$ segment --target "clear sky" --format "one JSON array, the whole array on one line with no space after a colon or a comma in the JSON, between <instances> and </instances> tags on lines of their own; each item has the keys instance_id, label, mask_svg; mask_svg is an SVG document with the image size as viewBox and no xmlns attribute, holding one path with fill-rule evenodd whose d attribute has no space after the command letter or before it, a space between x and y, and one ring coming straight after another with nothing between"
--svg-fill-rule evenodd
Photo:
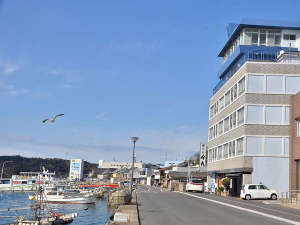
<instances>
[{"instance_id":1,"label":"clear sky","mask_svg":"<svg viewBox=\"0 0 300 225\"><path fill-rule=\"evenodd\" d=\"M137 159L149 162L162 162L166 156L168 160L180 159L199 150L199 142L207 142L208 116L208 106L213 87L218 83L217 73L222 61L216 57L227 39L226 25L233 22L237 23L244 19L258 19L300 21L300 0L270 1L243 1L155 0L123 0L55 1L25 0L27 1L1 0L0 5L0 82L0 155L11 155L20 154L26 156L74 158L83 158L94 163L100 159L128 161L132 146L129 137L140 136L137 146ZM65 113L64 118L58 118L56 123L41 124L43 118L52 116L57 113Z\"/></svg>"}]
</instances>

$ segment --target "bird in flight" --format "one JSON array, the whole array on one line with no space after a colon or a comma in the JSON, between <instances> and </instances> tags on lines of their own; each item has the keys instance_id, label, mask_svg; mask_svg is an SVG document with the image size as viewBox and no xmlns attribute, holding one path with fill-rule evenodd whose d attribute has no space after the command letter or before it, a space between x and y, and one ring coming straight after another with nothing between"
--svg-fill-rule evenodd
<instances>
[{"instance_id":1,"label":"bird in flight","mask_svg":"<svg viewBox=\"0 0 300 225\"><path fill-rule=\"evenodd\" d=\"M57 117L63 116L65 114L59 114L55 115L55 117L53 119L47 118L42 121L42 123L44 123L48 121L52 122L53 124L55 122Z\"/></svg>"}]
</instances>

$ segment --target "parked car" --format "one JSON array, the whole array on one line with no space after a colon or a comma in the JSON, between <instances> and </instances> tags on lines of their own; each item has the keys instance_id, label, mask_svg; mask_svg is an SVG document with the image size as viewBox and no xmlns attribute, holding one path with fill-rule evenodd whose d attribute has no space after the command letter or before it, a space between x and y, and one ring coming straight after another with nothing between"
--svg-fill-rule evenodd
<instances>
[{"instance_id":1,"label":"parked car","mask_svg":"<svg viewBox=\"0 0 300 225\"><path fill-rule=\"evenodd\" d=\"M189 181L186 185L186 190L187 192L192 191L196 191L203 192L204 190L204 185L202 180L193 179Z\"/></svg>"},{"instance_id":2,"label":"parked car","mask_svg":"<svg viewBox=\"0 0 300 225\"><path fill-rule=\"evenodd\" d=\"M241 198L246 200L255 199L269 199L276 200L278 196L278 194L275 190L267 188L265 185L259 184L245 184L247 185L242 185L240 196Z\"/></svg>"}]
</instances>

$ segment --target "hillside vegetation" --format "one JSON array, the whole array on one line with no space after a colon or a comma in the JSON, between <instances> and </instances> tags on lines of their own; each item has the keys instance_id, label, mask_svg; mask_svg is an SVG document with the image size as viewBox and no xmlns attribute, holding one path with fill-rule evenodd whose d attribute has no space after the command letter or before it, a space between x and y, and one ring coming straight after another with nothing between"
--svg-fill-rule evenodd
<instances>
[{"instance_id":1,"label":"hillside vegetation","mask_svg":"<svg viewBox=\"0 0 300 225\"><path fill-rule=\"evenodd\" d=\"M71 161L57 158L29 158L18 155L16 156L0 156L0 171L1 173L2 166L4 161L11 161L13 162L6 163L4 167L3 174L3 178L11 177L12 174L19 174L19 172L36 172L41 171L43 166L50 172L56 172L56 177L67 177L69 174L69 167ZM90 163L85 161L84 164L84 175L86 175L93 170L91 169L97 170L97 164Z\"/></svg>"}]
</instances>

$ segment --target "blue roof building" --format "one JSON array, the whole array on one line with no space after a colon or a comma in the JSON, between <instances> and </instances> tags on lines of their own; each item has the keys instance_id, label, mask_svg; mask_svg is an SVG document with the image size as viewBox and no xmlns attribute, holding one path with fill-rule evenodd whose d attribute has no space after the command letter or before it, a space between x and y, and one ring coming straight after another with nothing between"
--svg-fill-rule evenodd
<instances>
[{"instance_id":1,"label":"blue roof building","mask_svg":"<svg viewBox=\"0 0 300 225\"><path fill-rule=\"evenodd\" d=\"M223 58L223 64L218 73L219 81L213 90L214 95L237 70L247 61L266 61L268 62L277 60L277 56L281 50L288 51L297 51L300 47L300 38L296 39L296 33L300 33L300 23L298 24L278 22L278 23L263 21L265 22L243 20L240 24L228 24L227 29L228 39L224 46L219 53L218 56ZM289 31L293 31L291 35Z\"/></svg>"}]
</instances>

